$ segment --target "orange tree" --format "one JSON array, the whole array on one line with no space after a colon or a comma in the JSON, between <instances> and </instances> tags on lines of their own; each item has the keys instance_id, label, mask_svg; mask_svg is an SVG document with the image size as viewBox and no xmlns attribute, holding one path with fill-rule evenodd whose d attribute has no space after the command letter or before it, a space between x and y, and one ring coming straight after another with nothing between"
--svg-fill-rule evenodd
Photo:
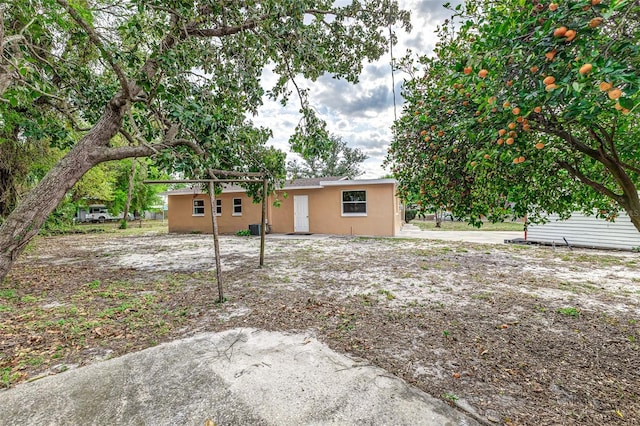
<instances>
[{"instance_id":1,"label":"orange tree","mask_svg":"<svg viewBox=\"0 0 640 426\"><path fill-rule=\"evenodd\" d=\"M438 29L439 40L433 55L401 60L401 65L410 75L404 86L405 107L402 115L394 125L394 137L386 159L399 183L400 193L408 201L435 208L444 207L477 225L483 215L494 222L513 215L539 221L545 212L555 212L566 216L573 210L594 211L600 217L613 220L622 209L626 211L636 228L640 229L640 201L638 195L640 167L640 133L638 112L640 17L640 2L585 0L550 3L511 0L507 1L471 1L457 7L452 18Z\"/></svg>"}]
</instances>

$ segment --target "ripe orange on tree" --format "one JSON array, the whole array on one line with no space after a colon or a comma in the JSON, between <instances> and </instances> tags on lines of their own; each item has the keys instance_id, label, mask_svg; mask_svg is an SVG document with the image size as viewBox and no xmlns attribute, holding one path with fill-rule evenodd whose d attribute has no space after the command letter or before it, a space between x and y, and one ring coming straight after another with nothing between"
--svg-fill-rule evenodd
<instances>
[{"instance_id":1,"label":"ripe orange on tree","mask_svg":"<svg viewBox=\"0 0 640 426\"><path fill-rule=\"evenodd\" d=\"M613 100L615 100L621 97L622 96L622 92L620 89L616 88L608 91L608 97Z\"/></svg>"},{"instance_id":2,"label":"ripe orange on tree","mask_svg":"<svg viewBox=\"0 0 640 426\"><path fill-rule=\"evenodd\" d=\"M591 19L588 25L591 29L596 28L602 24L603 20L603 18L601 17L596 17Z\"/></svg>"},{"instance_id":3,"label":"ripe orange on tree","mask_svg":"<svg viewBox=\"0 0 640 426\"><path fill-rule=\"evenodd\" d=\"M556 28L553 33L554 37L564 37L568 30L567 27L563 26Z\"/></svg>"},{"instance_id":4,"label":"ripe orange on tree","mask_svg":"<svg viewBox=\"0 0 640 426\"><path fill-rule=\"evenodd\" d=\"M567 30L565 34L565 40L566 42L570 42L575 38L577 34L575 30Z\"/></svg>"},{"instance_id":5,"label":"ripe orange on tree","mask_svg":"<svg viewBox=\"0 0 640 426\"><path fill-rule=\"evenodd\" d=\"M607 91L612 88L612 84L608 82L604 81L600 83L599 86L600 91Z\"/></svg>"},{"instance_id":6,"label":"ripe orange on tree","mask_svg":"<svg viewBox=\"0 0 640 426\"><path fill-rule=\"evenodd\" d=\"M485 69L481 69L478 74L479 77L484 78L488 75L488 71Z\"/></svg>"},{"instance_id":7,"label":"ripe orange on tree","mask_svg":"<svg viewBox=\"0 0 640 426\"><path fill-rule=\"evenodd\" d=\"M593 67L592 66L590 63L586 63L580 67L579 72L581 75L585 75L591 72Z\"/></svg>"},{"instance_id":8,"label":"ripe orange on tree","mask_svg":"<svg viewBox=\"0 0 640 426\"><path fill-rule=\"evenodd\" d=\"M545 85L549 85L555 83L555 79L556 80L554 76L548 76L543 79L543 84Z\"/></svg>"}]
</instances>

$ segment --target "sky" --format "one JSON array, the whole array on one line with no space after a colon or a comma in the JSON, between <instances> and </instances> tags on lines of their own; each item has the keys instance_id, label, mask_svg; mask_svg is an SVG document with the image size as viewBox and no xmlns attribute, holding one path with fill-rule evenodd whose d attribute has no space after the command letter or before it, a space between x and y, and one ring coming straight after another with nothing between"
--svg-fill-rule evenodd
<instances>
[{"instance_id":1,"label":"sky","mask_svg":"<svg viewBox=\"0 0 640 426\"><path fill-rule=\"evenodd\" d=\"M330 133L340 137L352 148L359 148L369 157L362 165L363 174L360 179L374 179L381 178L390 172L382 167L391 139L391 128L394 118L393 86L390 63L392 58L388 52L377 61L365 65L358 84L354 85L348 82L334 79L329 75L323 76L315 82L303 82L310 90L309 98L312 106L321 118L325 120ZM393 48L393 58L401 58L409 48L415 54L421 55L431 53L436 41L435 30L451 13L442 6L448 2L441 0L398 0L401 7L411 11L412 32L408 33L399 28L395 29L399 41ZM272 145L287 153L287 160L299 158L289 150L288 140L300 119L299 106L292 97L290 104L284 108L278 103L265 99L264 104L252 120L256 125L272 128L273 132ZM395 71L396 113L400 117L402 110L401 84L408 76L401 72ZM450 1L452 5L460 1ZM270 79L268 73L264 77Z\"/></svg>"}]
</instances>

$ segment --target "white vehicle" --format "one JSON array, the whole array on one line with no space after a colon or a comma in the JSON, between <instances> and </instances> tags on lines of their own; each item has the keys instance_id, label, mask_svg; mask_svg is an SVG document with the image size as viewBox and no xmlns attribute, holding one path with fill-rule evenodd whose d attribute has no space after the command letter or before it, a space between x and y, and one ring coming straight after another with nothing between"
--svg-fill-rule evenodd
<instances>
[{"instance_id":1,"label":"white vehicle","mask_svg":"<svg viewBox=\"0 0 640 426\"><path fill-rule=\"evenodd\" d=\"M80 216L80 221L85 222L96 222L103 223L106 221L110 221L121 220L123 217L123 213L115 216L109 213L108 208L104 205L89 205L87 211L81 211ZM134 215L129 214L128 220L132 220Z\"/></svg>"}]
</instances>

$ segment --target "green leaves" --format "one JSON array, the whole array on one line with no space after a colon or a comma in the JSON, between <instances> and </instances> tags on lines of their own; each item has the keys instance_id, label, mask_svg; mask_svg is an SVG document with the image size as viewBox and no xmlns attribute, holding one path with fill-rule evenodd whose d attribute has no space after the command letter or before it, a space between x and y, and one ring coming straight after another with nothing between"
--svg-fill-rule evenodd
<instances>
[{"instance_id":1,"label":"green leaves","mask_svg":"<svg viewBox=\"0 0 640 426\"><path fill-rule=\"evenodd\" d=\"M78 148L89 167L107 160L149 155L165 171L193 178L208 177L208 169L266 172L274 182L285 177L285 154L268 146L271 131L256 127L248 117L256 113L266 92L286 104L293 90L301 106L301 121L290 143L295 151L308 155L327 156L329 146L326 125L311 108L303 89L296 80L301 76L314 80L328 72L337 78L357 81L364 60L377 59L389 47L388 26L410 28L408 12L400 9L394 0L370 0L339 3L324 0L217 2L134 0L126 2L73 0L16 0L2 13L6 45L0 60L3 78L0 107L0 142L11 140L13 147L48 146L65 152ZM76 193L112 198L107 179L98 168L76 187ZM265 87L262 79L266 66L276 75L275 87ZM27 148L13 157L18 162L29 158ZM19 189L24 192L38 184L37 178ZM29 165L18 175L27 180ZM58 187L70 187L76 182L63 182Z\"/></svg>"},{"instance_id":2,"label":"green leaves","mask_svg":"<svg viewBox=\"0 0 640 426\"><path fill-rule=\"evenodd\" d=\"M473 222L483 217L499 220L509 214L536 216L541 211L564 213L576 209L589 211L606 200L614 201L631 213L637 212L638 165L634 158L640 158L638 146L630 146L627 141L640 136L637 126L628 127L639 119L634 109L640 84L637 63L640 33L628 17L640 14L640 6L631 2L624 5L587 7L581 3L561 3L555 11L540 3L513 1L499 3L468 1L458 16L458 31L452 37L448 26L443 27L434 57L416 59L423 68L405 86L406 108L394 127L394 138L387 160L400 183L401 194L430 208L444 206Z\"/></svg>"}]
</instances>

